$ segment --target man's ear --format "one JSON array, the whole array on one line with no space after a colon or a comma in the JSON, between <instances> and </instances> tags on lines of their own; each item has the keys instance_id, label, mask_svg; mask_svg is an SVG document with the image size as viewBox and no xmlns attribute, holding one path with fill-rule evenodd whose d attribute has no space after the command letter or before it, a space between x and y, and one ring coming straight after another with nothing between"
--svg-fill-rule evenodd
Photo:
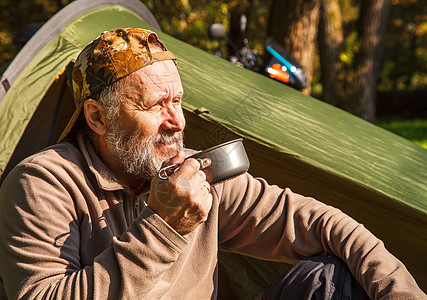
<instances>
[{"instance_id":1,"label":"man's ear","mask_svg":"<svg viewBox=\"0 0 427 300\"><path fill-rule=\"evenodd\" d=\"M104 115L104 110L100 103L98 101L91 99L87 99L84 103L84 113L86 121L89 127L96 133L101 136L107 133L107 128Z\"/></svg>"}]
</instances>

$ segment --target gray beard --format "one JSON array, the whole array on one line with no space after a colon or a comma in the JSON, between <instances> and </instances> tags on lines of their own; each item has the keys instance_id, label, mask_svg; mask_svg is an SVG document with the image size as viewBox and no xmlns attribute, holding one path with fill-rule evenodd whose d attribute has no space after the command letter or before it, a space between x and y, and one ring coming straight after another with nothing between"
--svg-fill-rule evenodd
<instances>
[{"instance_id":1,"label":"gray beard","mask_svg":"<svg viewBox=\"0 0 427 300\"><path fill-rule=\"evenodd\" d=\"M110 126L106 139L107 147L112 154L117 164L119 164L124 172L137 178L143 180L150 180L155 176L156 176L162 165L164 160L171 158L177 154L183 147L183 132L165 133L152 135L144 140L136 131L126 133L117 126ZM156 157L155 152L156 145L159 143L172 143L175 142L177 146L162 154L162 159Z\"/></svg>"}]
</instances>

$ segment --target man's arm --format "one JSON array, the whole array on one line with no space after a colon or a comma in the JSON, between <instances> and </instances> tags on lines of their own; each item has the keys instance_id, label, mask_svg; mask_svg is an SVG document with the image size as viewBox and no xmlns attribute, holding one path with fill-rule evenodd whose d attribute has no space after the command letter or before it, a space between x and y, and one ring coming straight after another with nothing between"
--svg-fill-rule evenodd
<instances>
[{"instance_id":1,"label":"man's arm","mask_svg":"<svg viewBox=\"0 0 427 300\"><path fill-rule=\"evenodd\" d=\"M271 186L261 179L255 179L247 174L217 187L215 196L221 198L219 217L220 247L233 251L264 259L277 260L293 263L306 256L333 254L346 262L355 278L359 281L372 299L405 299L405 297L413 299L423 299L427 296L420 290L415 281L402 263L386 250L382 242L372 234L363 226L337 209L310 198L293 193L289 189L283 190L276 186Z\"/></svg>"},{"instance_id":2,"label":"man's arm","mask_svg":"<svg viewBox=\"0 0 427 300\"><path fill-rule=\"evenodd\" d=\"M80 192L79 187L70 185L71 180L63 180L65 174L52 173L37 165L28 163L15 169L4 183L0 193L0 271L8 297L12 299L40 299L45 298L70 299L136 299L154 287L161 275L176 261L187 242L150 209L146 207L123 235L112 240L111 246L96 257L91 265L83 265L81 252L86 246L81 244L81 225L90 215L81 211L82 203L76 203L92 196L90 188ZM81 175L71 168L67 168L69 178ZM98 219L88 223L96 227ZM89 209L99 209L92 206L88 203ZM81 198L77 199L79 193Z\"/></svg>"}]
</instances>

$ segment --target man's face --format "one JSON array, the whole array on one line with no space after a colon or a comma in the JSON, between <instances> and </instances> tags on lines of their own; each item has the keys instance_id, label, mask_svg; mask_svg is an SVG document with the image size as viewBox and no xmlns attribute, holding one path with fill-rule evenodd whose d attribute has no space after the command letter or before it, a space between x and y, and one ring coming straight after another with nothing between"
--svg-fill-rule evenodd
<instances>
[{"instance_id":1,"label":"man's face","mask_svg":"<svg viewBox=\"0 0 427 300\"><path fill-rule=\"evenodd\" d=\"M120 115L118 119L108 121L107 147L126 173L144 179L151 179L157 172L163 162L172 157L183 147L182 143L185 121L181 105L183 94L183 90L179 74L175 65L172 61L162 61L143 68L122 79L124 84L124 92L119 95L122 104L120 108Z\"/></svg>"}]
</instances>

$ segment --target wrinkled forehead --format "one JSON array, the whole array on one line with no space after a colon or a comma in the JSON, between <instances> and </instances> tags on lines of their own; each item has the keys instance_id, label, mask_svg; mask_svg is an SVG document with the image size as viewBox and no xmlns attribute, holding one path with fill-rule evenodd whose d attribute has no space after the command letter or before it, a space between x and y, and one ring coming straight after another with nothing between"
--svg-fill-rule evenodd
<instances>
[{"instance_id":1,"label":"wrinkled forehead","mask_svg":"<svg viewBox=\"0 0 427 300\"><path fill-rule=\"evenodd\" d=\"M155 84L174 84L181 83L180 75L176 66L173 61L163 61L161 62L157 62L153 64L137 71L141 73L141 75L151 82Z\"/></svg>"},{"instance_id":2,"label":"wrinkled forehead","mask_svg":"<svg viewBox=\"0 0 427 300\"><path fill-rule=\"evenodd\" d=\"M126 95L123 100L127 99L133 101L140 101L144 107L148 107L159 101L170 98L182 98L183 94L183 88L179 73L176 66L173 61L163 61L161 62L157 62L144 68L140 69L120 80L120 83L124 86L124 90Z\"/></svg>"}]
</instances>

